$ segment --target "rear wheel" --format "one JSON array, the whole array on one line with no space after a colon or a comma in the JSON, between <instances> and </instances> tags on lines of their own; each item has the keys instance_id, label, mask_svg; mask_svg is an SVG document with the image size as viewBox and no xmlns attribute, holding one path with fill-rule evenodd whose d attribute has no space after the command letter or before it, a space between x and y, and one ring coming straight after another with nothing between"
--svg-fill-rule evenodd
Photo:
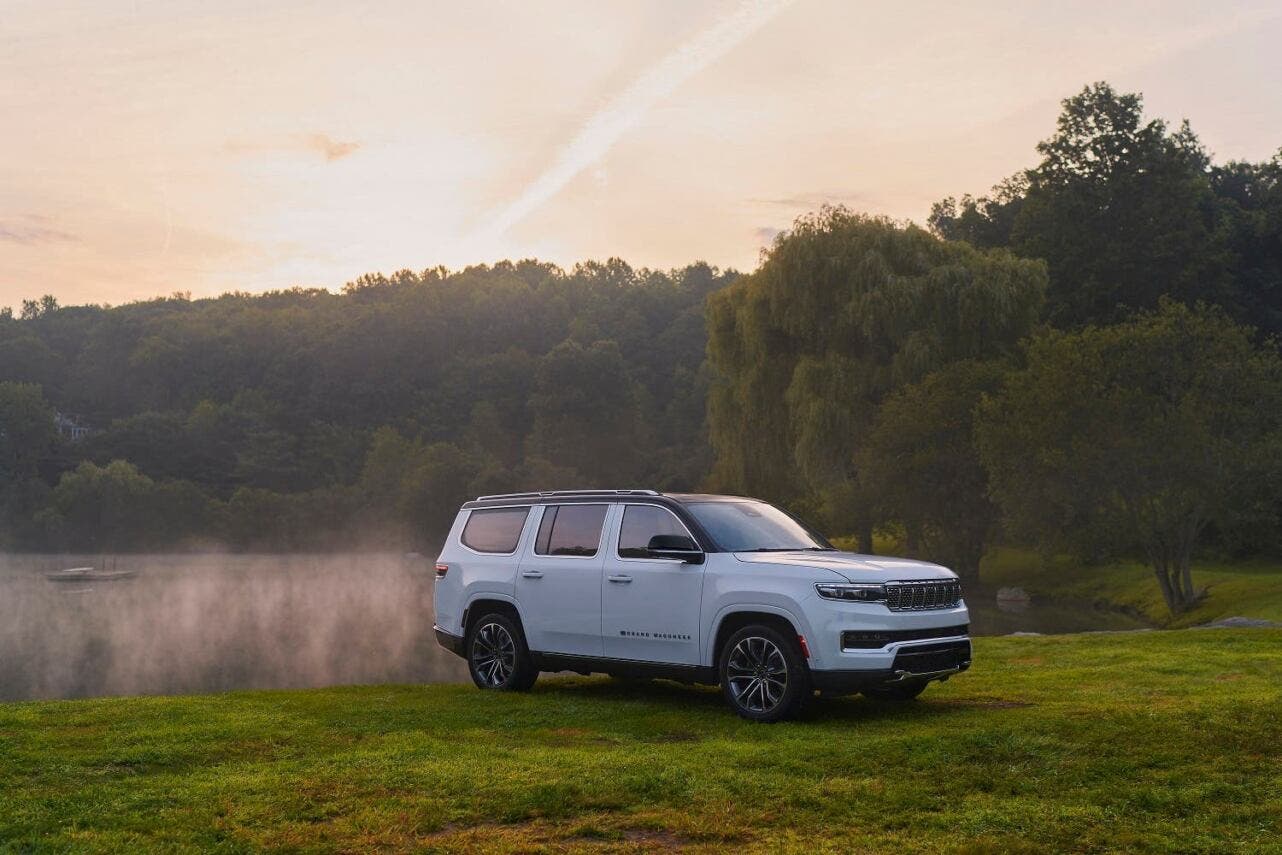
<instances>
[{"instance_id":1,"label":"rear wheel","mask_svg":"<svg viewBox=\"0 0 1282 855\"><path fill-rule=\"evenodd\" d=\"M771 723L794 716L812 692L809 672L795 639L768 625L757 624L744 627L732 635L721 651L719 672L723 693L730 706L742 717L753 721Z\"/></svg>"},{"instance_id":2,"label":"rear wheel","mask_svg":"<svg viewBox=\"0 0 1282 855\"><path fill-rule=\"evenodd\" d=\"M866 696L877 700L896 701L910 701L915 699L924 691L929 681L915 681L909 680L901 683L866 688L861 691Z\"/></svg>"},{"instance_id":3,"label":"rear wheel","mask_svg":"<svg viewBox=\"0 0 1282 855\"><path fill-rule=\"evenodd\" d=\"M496 612L484 615L474 622L467 641L467 657L471 676L475 684L481 689L506 691L525 691L532 687L538 675L530 656L519 624L508 615Z\"/></svg>"}]
</instances>

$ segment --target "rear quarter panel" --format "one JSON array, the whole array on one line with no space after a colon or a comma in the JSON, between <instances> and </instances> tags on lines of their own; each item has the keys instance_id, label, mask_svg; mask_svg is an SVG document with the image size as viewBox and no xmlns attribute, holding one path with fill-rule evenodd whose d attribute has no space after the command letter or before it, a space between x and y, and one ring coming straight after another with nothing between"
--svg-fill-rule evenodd
<instances>
[{"instance_id":1,"label":"rear quarter panel","mask_svg":"<svg viewBox=\"0 0 1282 855\"><path fill-rule=\"evenodd\" d=\"M464 614L471 603L480 599L494 599L509 602L515 606L515 581L519 558L532 534L532 514L528 514L515 551L510 554L493 554L476 552L461 543L460 537L470 512L465 510L457 515L437 562L448 564L450 568L445 578L437 581L434 593L435 622L438 626L454 635L462 635Z\"/></svg>"}]
</instances>

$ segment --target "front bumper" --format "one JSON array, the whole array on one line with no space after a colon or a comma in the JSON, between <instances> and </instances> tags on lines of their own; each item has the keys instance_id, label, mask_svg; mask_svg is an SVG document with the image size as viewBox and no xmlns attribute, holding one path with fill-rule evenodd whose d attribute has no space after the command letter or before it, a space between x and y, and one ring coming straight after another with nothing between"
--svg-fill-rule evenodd
<instances>
[{"instance_id":1,"label":"front bumper","mask_svg":"<svg viewBox=\"0 0 1282 855\"><path fill-rule=\"evenodd\" d=\"M835 693L853 693L869 687L883 686L903 682L944 680L969 668L971 664L971 647L969 639L954 639L944 642L899 647L890 668L851 670L846 669L812 670L811 676L814 687L823 691Z\"/></svg>"},{"instance_id":2,"label":"front bumper","mask_svg":"<svg viewBox=\"0 0 1282 855\"><path fill-rule=\"evenodd\" d=\"M464 643L464 639L459 636L454 635L434 625L434 631L438 644L455 655L465 658Z\"/></svg>"}]
</instances>

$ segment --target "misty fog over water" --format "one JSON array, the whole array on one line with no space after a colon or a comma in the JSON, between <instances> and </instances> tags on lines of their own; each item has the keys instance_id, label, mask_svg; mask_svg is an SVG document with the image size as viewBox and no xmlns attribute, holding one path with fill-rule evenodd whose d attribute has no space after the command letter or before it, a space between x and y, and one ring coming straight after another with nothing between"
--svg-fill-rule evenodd
<instances>
[{"instance_id":1,"label":"misty fog over water","mask_svg":"<svg viewBox=\"0 0 1282 855\"><path fill-rule=\"evenodd\" d=\"M119 556L103 564L87 556L0 555L0 700L195 693L257 688L294 688L349 684L459 682L469 679L463 661L438 647L432 629L433 564L427 559L393 555L175 555ZM1036 603L1011 610L995 605L993 590L975 589L967 595L974 635L1003 634L1016 631L1071 632L1141 628L1139 619L1097 609L1088 603ZM93 564L112 570L137 572L133 578L102 582L54 582L45 573Z\"/></svg>"},{"instance_id":2,"label":"misty fog over water","mask_svg":"<svg viewBox=\"0 0 1282 855\"><path fill-rule=\"evenodd\" d=\"M44 573L94 563L85 557L0 555L0 700L208 692L253 688L291 688L342 684L452 682L468 679L463 661L439 648L432 632L432 565L427 559L357 554L349 555L182 555L118 556L113 569L138 571L134 578L105 582L53 582Z\"/></svg>"}]
</instances>

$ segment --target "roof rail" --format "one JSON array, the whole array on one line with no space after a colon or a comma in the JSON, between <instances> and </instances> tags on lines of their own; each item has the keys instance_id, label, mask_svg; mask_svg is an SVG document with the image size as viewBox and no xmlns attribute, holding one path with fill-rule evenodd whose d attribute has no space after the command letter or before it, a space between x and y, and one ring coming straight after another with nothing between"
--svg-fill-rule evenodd
<instances>
[{"instance_id":1,"label":"roof rail","mask_svg":"<svg viewBox=\"0 0 1282 855\"><path fill-rule=\"evenodd\" d=\"M479 496L473 501L482 501L502 499L515 499L538 498L542 495L537 492L523 492L521 493L497 494Z\"/></svg>"},{"instance_id":2,"label":"roof rail","mask_svg":"<svg viewBox=\"0 0 1282 855\"><path fill-rule=\"evenodd\" d=\"M649 489L580 489L578 490L565 490L500 494L478 496L475 501L483 501L505 499L528 499L564 496L568 497L587 496L616 496L637 495L656 496L660 495L657 491Z\"/></svg>"}]
</instances>

